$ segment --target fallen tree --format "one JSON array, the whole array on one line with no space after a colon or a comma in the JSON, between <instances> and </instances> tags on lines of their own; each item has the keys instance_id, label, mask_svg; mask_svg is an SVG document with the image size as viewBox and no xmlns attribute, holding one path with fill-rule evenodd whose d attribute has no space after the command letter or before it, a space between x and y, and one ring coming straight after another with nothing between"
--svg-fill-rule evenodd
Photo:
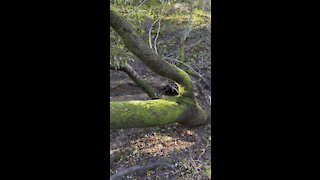
<instances>
[{"instance_id":1,"label":"fallen tree","mask_svg":"<svg viewBox=\"0 0 320 180\"><path fill-rule=\"evenodd\" d=\"M110 125L111 129L126 128L138 128L156 126L177 123L190 127L206 124L207 115L197 102L194 94L192 81L189 75L184 71L178 67L165 61L150 48L134 30L130 23L129 23L114 10L110 10L110 25L121 38L124 44L130 52L131 52L143 62L146 66L159 75L174 81L178 84L178 96L161 99L141 101L110 101L110 112L111 110L110 120L111 118Z\"/></svg>"}]
</instances>

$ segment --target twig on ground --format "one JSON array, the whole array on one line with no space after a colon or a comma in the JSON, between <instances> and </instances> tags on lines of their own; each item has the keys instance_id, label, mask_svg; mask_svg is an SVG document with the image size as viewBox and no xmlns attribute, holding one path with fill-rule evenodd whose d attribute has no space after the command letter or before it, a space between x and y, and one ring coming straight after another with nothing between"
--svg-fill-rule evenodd
<instances>
[{"instance_id":1,"label":"twig on ground","mask_svg":"<svg viewBox=\"0 0 320 180\"><path fill-rule=\"evenodd\" d=\"M206 152L205 149L202 149L202 151L198 157L197 159L198 161L205 152Z\"/></svg>"},{"instance_id":2,"label":"twig on ground","mask_svg":"<svg viewBox=\"0 0 320 180\"><path fill-rule=\"evenodd\" d=\"M179 53L179 51L176 51L172 52L164 56L164 57L168 57L175 53Z\"/></svg>"}]
</instances>

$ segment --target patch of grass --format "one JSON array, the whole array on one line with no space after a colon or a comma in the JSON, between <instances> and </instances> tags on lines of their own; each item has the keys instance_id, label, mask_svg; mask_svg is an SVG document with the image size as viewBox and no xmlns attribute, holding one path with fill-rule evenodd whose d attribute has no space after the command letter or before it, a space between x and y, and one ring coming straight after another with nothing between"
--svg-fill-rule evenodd
<instances>
[{"instance_id":1,"label":"patch of grass","mask_svg":"<svg viewBox=\"0 0 320 180\"><path fill-rule=\"evenodd\" d=\"M206 169L205 172L205 174L209 177L211 177L211 169Z\"/></svg>"}]
</instances>

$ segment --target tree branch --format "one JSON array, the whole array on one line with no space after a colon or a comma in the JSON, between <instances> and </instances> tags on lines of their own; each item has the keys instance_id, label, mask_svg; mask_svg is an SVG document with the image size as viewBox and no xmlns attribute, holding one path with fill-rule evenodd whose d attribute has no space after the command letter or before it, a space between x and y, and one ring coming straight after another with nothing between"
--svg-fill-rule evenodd
<instances>
[{"instance_id":1,"label":"tree branch","mask_svg":"<svg viewBox=\"0 0 320 180\"><path fill-rule=\"evenodd\" d=\"M118 67L118 70L124 71L142 90L146 93L147 93L150 98L157 98L157 94L155 90L145 81L141 78L137 72L128 64L127 63L123 65L120 65L120 67ZM110 64L110 69L112 69L116 70L116 67L111 65Z\"/></svg>"},{"instance_id":2,"label":"tree branch","mask_svg":"<svg viewBox=\"0 0 320 180\"><path fill-rule=\"evenodd\" d=\"M112 10L110 10L110 26L119 34L123 41L126 47L136 56L147 66L153 71L161 76L172 80L178 83L181 87L179 92L179 96L189 97L194 100L194 95L192 85L192 81L188 74L184 71L176 66L169 63L165 61L152 50L148 46L138 34L134 31L132 26L122 17L118 15Z\"/></svg>"},{"instance_id":3,"label":"tree branch","mask_svg":"<svg viewBox=\"0 0 320 180\"><path fill-rule=\"evenodd\" d=\"M157 33L154 43L155 50L156 54L158 54L157 47L157 40L159 36L160 32L161 24L162 15L165 7L166 7L167 3L166 1L163 7L159 16L159 21Z\"/></svg>"}]
</instances>

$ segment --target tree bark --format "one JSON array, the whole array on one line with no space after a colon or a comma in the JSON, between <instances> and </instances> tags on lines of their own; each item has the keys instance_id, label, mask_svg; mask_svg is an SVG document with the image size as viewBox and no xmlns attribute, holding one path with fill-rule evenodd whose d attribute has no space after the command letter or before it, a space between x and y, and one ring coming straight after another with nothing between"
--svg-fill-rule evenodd
<instances>
[{"instance_id":1,"label":"tree bark","mask_svg":"<svg viewBox=\"0 0 320 180\"><path fill-rule=\"evenodd\" d=\"M119 70L124 71L139 87L146 93L147 93L150 98L157 98L157 94L155 90L145 81L141 78L137 72L128 64L127 63L123 65L120 65ZM117 69L113 66L110 66L110 69Z\"/></svg>"},{"instance_id":2,"label":"tree bark","mask_svg":"<svg viewBox=\"0 0 320 180\"><path fill-rule=\"evenodd\" d=\"M180 97L172 97L168 98L154 100L140 101L110 101L110 129L131 128L142 128L158 126L171 124L176 123L189 127L191 127L199 125L203 125L206 118L204 111L198 106L200 105L195 104L187 98Z\"/></svg>"}]
</instances>

